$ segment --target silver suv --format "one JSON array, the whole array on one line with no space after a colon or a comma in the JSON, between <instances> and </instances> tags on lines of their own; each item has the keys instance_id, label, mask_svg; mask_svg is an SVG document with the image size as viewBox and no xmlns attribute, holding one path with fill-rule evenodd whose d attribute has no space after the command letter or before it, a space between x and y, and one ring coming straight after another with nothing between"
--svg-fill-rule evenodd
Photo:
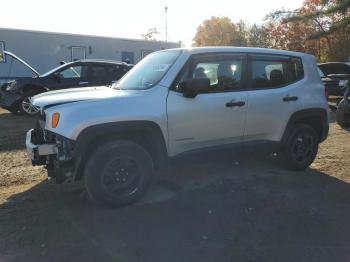
<instances>
[{"instance_id":1,"label":"silver suv","mask_svg":"<svg viewBox=\"0 0 350 262\"><path fill-rule=\"evenodd\" d=\"M211 48L177 49L160 51L149 55L139 63L117 83L111 87L82 88L50 92L35 96L32 101L33 105L40 108L41 114L36 127L27 133L26 147L34 165L45 165L49 176L56 178L56 182L84 180L87 191L91 198L98 203L113 206L121 206L135 201L143 195L150 183L153 170L161 167L170 159L185 153L238 145L258 145L280 154L285 163L293 170L304 170L313 162L318 150L318 144L327 138L328 132L328 113L324 87L320 79L314 57L307 54L277 50L251 48L213 47Z\"/></svg>"}]
</instances>

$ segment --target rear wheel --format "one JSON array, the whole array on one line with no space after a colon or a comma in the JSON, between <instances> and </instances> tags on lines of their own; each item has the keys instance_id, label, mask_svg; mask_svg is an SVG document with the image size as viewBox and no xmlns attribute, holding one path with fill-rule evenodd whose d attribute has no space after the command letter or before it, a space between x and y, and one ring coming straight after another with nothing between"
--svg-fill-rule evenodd
<instances>
[{"instance_id":1,"label":"rear wheel","mask_svg":"<svg viewBox=\"0 0 350 262\"><path fill-rule=\"evenodd\" d=\"M38 108L37 108L31 104L31 98L36 94L34 93L26 93L23 98L20 102L19 104L19 108L21 112L22 113L29 116L33 116L37 114L39 112Z\"/></svg>"},{"instance_id":2,"label":"rear wheel","mask_svg":"<svg viewBox=\"0 0 350 262\"><path fill-rule=\"evenodd\" d=\"M293 170L300 171L304 170L311 165L315 158L317 154L318 150L319 138L315 130L311 126L300 124L296 125L287 142L285 145L283 154L285 163L289 168Z\"/></svg>"},{"instance_id":3,"label":"rear wheel","mask_svg":"<svg viewBox=\"0 0 350 262\"><path fill-rule=\"evenodd\" d=\"M139 145L133 142L124 140L120 140L107 143L99 147L89 158L86 164L84 173L85 186L89 196L96 203L107 206L117 207L133 203L142 197L146 191L150 183L153 170L152 160L149 154Z\"/></svg>"}]
</instances>

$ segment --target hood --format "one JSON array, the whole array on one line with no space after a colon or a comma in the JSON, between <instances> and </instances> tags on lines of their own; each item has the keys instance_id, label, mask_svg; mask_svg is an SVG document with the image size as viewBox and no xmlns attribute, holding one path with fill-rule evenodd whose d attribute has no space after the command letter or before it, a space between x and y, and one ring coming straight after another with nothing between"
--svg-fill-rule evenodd
<instances>
[{"instance_id":1,"label":"hood","mask_svg":"<svg viewBox=\"0 0 350 262\"><path fill-rule=\"evenodd\" d=\"M118 90L105 86L100 86L98 87L75 88L69 89L64 89L62 90L45 92L35 96L32 99L32 104L37 107L41 108L56 105L67 103L82 101L91 100L96 100L114 97L115 96L122 96L127 94L127 91Z\"/></svg>"},{"instance_id":2,"label":"hood","mask_svg":"<svg viewBox=\"0 0 350 262\"><path fill-rule=\"evenodd\" d=\"M17 60L24 65L30 69L35 75L39 77L40 75L40 73L26 62L25 61L14 54L8 51L4 51L4 55L5 54L12 57L13 58Z\"/></svg>"}]
</instances>

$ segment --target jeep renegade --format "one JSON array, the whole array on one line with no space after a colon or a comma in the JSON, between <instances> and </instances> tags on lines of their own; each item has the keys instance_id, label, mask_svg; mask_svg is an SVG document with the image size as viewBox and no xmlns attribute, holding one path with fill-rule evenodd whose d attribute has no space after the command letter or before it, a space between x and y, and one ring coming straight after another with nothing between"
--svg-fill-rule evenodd
<instances>
[{"instance_id":1,"label":"jeep renegade","mask_svg":"<svg viewBox=\"0 0 350 262\"><path fill-rule=\"evenodd\" d=\"M278 152L288 167L294 170L304 170L312 163L316 156L319 144L328 136L328 107L325 95L325 89L319 77L315 58L308 54L278 50L253 48L215 47L165 50L150 54L140 62L117 83L111 87L83 88L49 92L35 96L32 100L33 105L40 108L40 117L34 129L28 131L26 141L27 151L34 165L44 165L48 171L48 176L55 178L57 182L83 180L90 198L101 205L119 206L131 203L142 197L150 183L153 170L162 166L168 159L186 153L241 144L265 145L273 152Z\"/></svg>"}]
</instances>

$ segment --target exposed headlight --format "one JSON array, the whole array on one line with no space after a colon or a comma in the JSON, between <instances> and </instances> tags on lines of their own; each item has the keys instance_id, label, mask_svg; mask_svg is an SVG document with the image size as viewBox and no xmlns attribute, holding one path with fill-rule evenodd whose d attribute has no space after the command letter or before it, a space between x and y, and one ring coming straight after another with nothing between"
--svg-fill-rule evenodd
<instances>
[{"instance_id":1,"label":"exposed headlight","mask_svg":"<svg viewBox=\"0 0 350 262\"><path fill-rule=\"evenodd\" d=\"M16 81L13 81L7 84L9 85L6 87L6 91L14 91L18 90L18 86Z\"/></svg>"}]
</instances>

